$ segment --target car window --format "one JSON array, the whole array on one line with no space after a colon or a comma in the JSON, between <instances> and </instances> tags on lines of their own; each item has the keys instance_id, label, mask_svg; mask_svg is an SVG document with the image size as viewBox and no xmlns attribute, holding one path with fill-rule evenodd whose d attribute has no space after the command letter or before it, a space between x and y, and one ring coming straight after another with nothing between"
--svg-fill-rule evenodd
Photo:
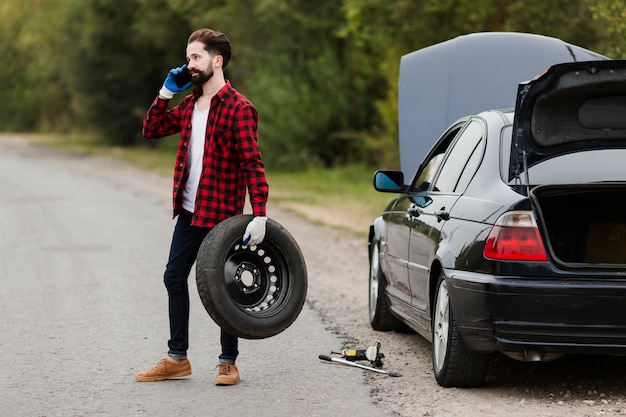
<instances>
[{"instance_id":1,"label":"car window","mask_svg":"<svg viewBox=\"0 0 626 417\"><path fill-rule=\"evenodd\" d=\"M510 155L511 151L512 135L513 130L512 125L508 125L503 128L501 133L500 156L500 171L501 177L504 182L508 182L507 178L509 173Z\"/></svg>"},{"instance_id":2,"label":"car window","mask_svg":"<svg viewBox=\"0 0 626 417\"><path fill-rule=\"evenodd\" d=\"M477 119L473 119L467 126L453 144L437 177L433 190L446 193L462 193L468 185L471 178L474 174L482 158L483 148L482 144L484 135L483 123Z\"/></svg>"},{"instance_id":3,"label":"car window","mask_svg":"<svg viewBox=\"0 0 626 417\"><path fill-rule=\"evenodd\" d=\"M432 182L444 156L444 152L435 155L430 159L418 178L415 182L413 187L412 187L411 191L418 192L427 190Z\"/></svg>"},{"instance_id":4,"label":"car window","mask_svg":"<svg viewBox=\"0 0 626 417\"><path fill-rule=\"evenodd\" d=\"M626 149L598 149L600 150L581 151L563 155L546 160L529 168L529 178L531 184L559 183L564 184L599 182L614 182L623 181L626 176Z\"/></svg>"},{"instance_id":5,"label":"car window","mask_svg":"<svg viewBox=\"0 0 626 417\"><path fill-rule=\"evenodd\" d=\"M615 149L609 148L584 151L579 151L547 159L530 167L528 173L531 184L559 183L565 184L599 182L622 181L626 178L626 149ZM512 137L512 125L503 127L501 138L501 155L500 159L502 180L514 187L519 179L513 178L509 182L508 178ZM523 169L519 174L525 177Z\"/></svg>"},{"instance_id":6,"label":"car window","mask_svg":"<svg viewBox=\"0 0 626 417\"><path fill-rule=\"evenodd\" d=\"M484 152L484 142L482 135L468 160L466 165L453 191L455 193L460 194L464 193L470 181L473 177L481 162Z\"/></svg>"},{"instance_id":7,"label":"car window","mask_svg":"<svg viewBox=\"0 0 626 417\"><path fill-rule=\"evenodd\" d=\"M430 186L444 158L445 153L455 137L464 125L462 122L449 130L440 140L436 147L430 152L428 160L423 163L421 171L419 170L410 188L410 192L417 192L424 191L430 188Z\"/></svg>"}]
</instances>

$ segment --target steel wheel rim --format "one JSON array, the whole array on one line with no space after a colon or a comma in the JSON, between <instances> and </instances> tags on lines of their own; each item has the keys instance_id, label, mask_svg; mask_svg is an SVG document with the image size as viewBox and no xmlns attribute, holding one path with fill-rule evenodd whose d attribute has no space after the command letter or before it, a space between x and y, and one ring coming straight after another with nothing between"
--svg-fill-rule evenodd
<instances>
[{"instance_id":1,"label":"steel wheel rim","mask_svg":"<svg viewBox=\"0 0 626 417\"><path fill-rule=\"evenodd\" d=\"M370 270L369 297L369 313L370 319L374 319L376 311L376 307L378 303L379 287L378 273L379 269L379 257L378 246L374 244L372 251Z\"/></svg>"},{"instance_id":2,"label":"steel wheel rim","mask_svg":"<svg viewBox=\"0 0 626 417\"><path fill-rule=\"evenodd\" d=\"M434 311L433 324L433 342L434 362L437 369L442 369L447 351L449 333L449 294L447 288L446 280L443 280L440 285L438 292Z\"/></svg>"},{"instance_id":3,"label":"steel wheel rim","mask_svg":"<svg viewBox=\"0 0 626 417\"><path fill-rule=\"evenodd\" d=\"M287 298L289 287L289 278L287 262L281 251L270 242L267 241L258 246L247 246L237 242L229 250L224 263L224 278L227 294L238 309L253 317L269 317L281 308Z\"/></svg>"}]
</instances>

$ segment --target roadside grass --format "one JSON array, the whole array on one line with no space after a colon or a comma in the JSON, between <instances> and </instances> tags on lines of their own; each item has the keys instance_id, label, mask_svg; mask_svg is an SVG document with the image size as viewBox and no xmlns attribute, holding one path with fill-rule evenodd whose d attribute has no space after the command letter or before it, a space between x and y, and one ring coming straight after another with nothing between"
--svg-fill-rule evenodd
<instances>
[{"instance_id":1,"label":"roadside grass","mask_svg":"<svg viewBox=\"0 0 626 417\"><path fill-rule=\"evenodd\" d=\"M172 174L177 142L173 140L165 141L158 146L153 146L148 142L144 145L139 145L132 147L124 147L108 145L103 143L92 136L86 135L57 135L21 134L18 136L26 138L29 142L40 145L50 147L74 154L114 158L125 161L141 168L157 172L162 175L168 176Z\"/></svg>"},{"instance_id":2,"label":"roadside grass","mask_svg":"<svg viewBox=\"0 0 626 417\"><path fill-rule=\"evenodd\" d=\"M270 201L274 202L280 207L290 211L316 224L321 224L353 232L364 238L366 237L372 220L381 213L383 209L394 196L390 194L377 193L374 189L372 183L373 169L356 165L328 169L314 168L298 172L276 172L268 170L267 177L270 184Z\"/></svg>"},{"instance_id":3,"label":"roadside grass","mask_svg":"<svg viewBox=\"0 0 626 417\"><path fill-rule=\"evenodd\" d=\"M373 190L372 179L374 169L359 165L351 165L335 168L311 168L301 171L279 171L266 166L266 174L270 188L268 215L271 217L271 206L274 205L316 224L324 225L352 232L360 239L366 238L371 221L380 214L389 201L393 198L393 194L380 193ZM51 147L75 154L114 158L125 161L141 168L153 171L168 177L172 174L177 138L165 139L157 146L144 145L132 147L118 147L104 144L87 135L20 135L32 143Z\"/></svg>"}]
</instances>

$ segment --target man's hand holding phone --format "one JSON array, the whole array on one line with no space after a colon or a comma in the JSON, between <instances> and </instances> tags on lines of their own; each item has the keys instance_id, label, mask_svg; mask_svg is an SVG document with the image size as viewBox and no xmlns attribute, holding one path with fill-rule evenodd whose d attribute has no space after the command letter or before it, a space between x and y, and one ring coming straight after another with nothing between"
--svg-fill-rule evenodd
<instances>
[{"instance_id":1,"label":"man's hand holding phone","mask_svg":"<svg viewBox=\"0 0 626 417\"><path fill-rule=\"evenodd\" d=\"M170 70L160 91L159 95L166 99L171 99L177 93L183 92L192 86L191 75L187 67L187 63L181 66Z\"/></svg>"}]
</instances>

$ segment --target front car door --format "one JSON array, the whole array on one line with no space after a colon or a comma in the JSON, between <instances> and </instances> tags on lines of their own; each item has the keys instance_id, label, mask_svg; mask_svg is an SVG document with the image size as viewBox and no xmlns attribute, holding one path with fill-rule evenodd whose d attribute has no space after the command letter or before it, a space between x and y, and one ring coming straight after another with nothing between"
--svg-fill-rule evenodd
<instances>
[{"instance_id":1,"label":"front car door","mask_svg":"<svg viewBox=\"0 0 626 417\"><path fill-rule=\"evenodd\" d=\"M410 236L410 218L406 212L411 202L406 194L402 194L394 203L392 207L383 214L383 218L386 226L386 235L381 246L381 262L385 263L386 278L389 284L387 288L394 309L399 310L404 314L408 314L410 310L411 298L411 294L409 284L407 267L408 259L408 244Z\"/></svg>"}]
</instances>

